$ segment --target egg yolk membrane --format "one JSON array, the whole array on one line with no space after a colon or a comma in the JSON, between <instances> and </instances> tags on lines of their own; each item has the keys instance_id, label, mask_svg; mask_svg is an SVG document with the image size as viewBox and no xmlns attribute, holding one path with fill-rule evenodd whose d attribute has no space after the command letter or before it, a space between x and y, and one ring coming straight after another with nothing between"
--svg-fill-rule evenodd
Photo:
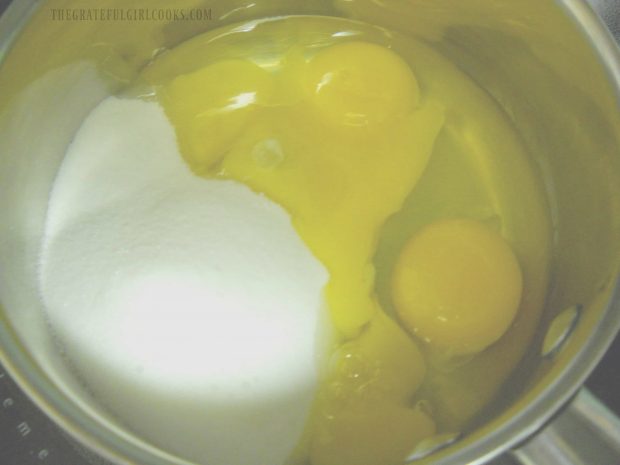
<instances>
[{"instance_id":1,"label":"egg yolk membrane","mask_svg":"<svg viewBox=\"0 0 620 465\"><path fill-rule=\"evenodd\" d=\"M427 366L418 346L421 340L461 353L476 353L498 339L512 321L520 299L521 279L517 261L501 238L470 221L439 224L413 237L404 249L395 271L393 293L398 315L408 332L382 310L376 297L373 259L380 229L389 217L399 211L424 172L445 118L444 106L423 92L410 66L389 48L368 42L349 40L307 52L293 45L276 66L263 66L246 59L219 60L175 77L165 76L175 59L172 54L159 75L157 65L146 72L147 81L156 86L158 97L174 127L184 159L198 176L238 180L283 206L290 214L298 234L331 274L325 292L333 325L344 343L336 350L311 415L308 438L299 446L314 465L387 465L401 462L419 441L434 434L437 428L430 414L411 403L424 378ZM467 274L465 284L458 282L462 273Z\"/></svg>"},{"instance_id":2,"label":"egg yolk membrane","mask_svg":"<svg viewBox=\"0 0 620 465\"><path fill-rule=\"evenodd\" d=\"M409 240L399 258L393 278L393 293L395 306L405 326L414 334L452 355L465 355L479 352L498 340L506 331L514 318L520 302L522 287L521 271L517 260L511 249L501 236L483 224L472 220L459 219L440 221L427 226Z\"/></svg>"},{"instance_id":3,"label":"egg yolk membrane","mask_svg":"<svg viewBox=\"0 0 620 465\"><path fill-rule=\"evenodd\" d=\"M419 90L416 78L407 64L397 55L376 44L356 42L349 42L329 48L318 54L310 61L305 78L305 86L314 104L325 117L337 123L355 126L362 126L382 123L396 116L405 116L419 102Z\"/></svg>"}]
</instances>

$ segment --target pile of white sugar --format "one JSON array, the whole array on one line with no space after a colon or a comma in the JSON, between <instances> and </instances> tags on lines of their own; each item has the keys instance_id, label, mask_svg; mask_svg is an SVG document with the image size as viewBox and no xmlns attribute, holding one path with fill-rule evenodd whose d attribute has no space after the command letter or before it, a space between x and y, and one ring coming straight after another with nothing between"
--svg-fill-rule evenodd
<instances>
[{"instance_id":1,"label":"pile of white sugar","mask_svg":"<svg viewBox=\"0 0 620 465\"><path fill-rule=\"evenodd\" d=\"M191 173L179 154L173 129L157 103L109 98L99 105L85 121L66 154L51 195L40 269L40 287L51 325L76 371L92 392L129 427L157 445L196 461L221 465L282 464L300 438L317 383L318 364L326 349L325 336L328 332L322 293L328 275L297 235L285 210L238 182L202 179Z\"/></svg>"}]
</instances>

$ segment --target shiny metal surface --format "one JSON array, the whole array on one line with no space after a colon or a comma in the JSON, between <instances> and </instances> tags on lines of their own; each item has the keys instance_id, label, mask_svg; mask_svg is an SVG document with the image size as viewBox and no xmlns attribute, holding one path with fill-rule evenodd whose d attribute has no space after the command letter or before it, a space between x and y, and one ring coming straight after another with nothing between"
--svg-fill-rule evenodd
<instances>
[{"instance_id":1,"label":"shiny metal surface","mask_svg":"<svg viewBox=\"0 0 620 465\"><path fill-rule=\"evenodd\" d=\"M532 439L525 445L513 452L513 456L523 465L606 465L620 463L620 419L611 411L586 390L584 389L564 412L548 426L543 432Z\"/></svg>"},{"instance_id":2,"label":"shiny metal surface","mask_svg":"<svg viewBox=\"0 0 620 465\"><path fill-rule=\"evenodd\" d=\"M599 366L588 380L587 385L561 414L539 434L531 439L522 447L512 452L513 459L522 465L604 465L620 463L620 374L617 369L620 359L620 337L616 336L614 343ZM620 0L588 0L592 7L603 20L616 40L620 43ZM592 395L593 390L599 397ZM602 397L607 403L600 402Z\"/></svg>"}]
</instances>

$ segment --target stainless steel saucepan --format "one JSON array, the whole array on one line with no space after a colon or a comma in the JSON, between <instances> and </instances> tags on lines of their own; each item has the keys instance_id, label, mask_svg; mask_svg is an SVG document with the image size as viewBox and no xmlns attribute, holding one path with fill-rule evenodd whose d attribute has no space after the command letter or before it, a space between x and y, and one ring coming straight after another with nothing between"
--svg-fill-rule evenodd
<instances>
[{"instance_id":1,"label":"stainless steel saucepan","mask_svg":"<svg viewBox=\"0 0 620 465\"><path fill-rule=\"evenodd\" d=\"M620 328L620 297L617 293L620 264L620 55L613 37L584 0L358 0L335 2L324 0L179 0L174 6L211 8L216 20L187 24L167 20L122 24L112 21L51 21L51 9L93 8L94 3L84 0L14 0L0 22L0 361L34 402L83 445L116 464L165 465L189 463L142 440L110 418L73 377L48 330L37 289L37 262L50 188L67 147L86 114L105 97L119 90L156 50L172 46L203 31L225 23L275 15L294 14L346 15L347 10L334 9L334 3L366 4L356 18L411 33L432 44L486 91L511 119L546 186L554 230L551 281L544 313L524 358L485 416L472 429L439 437L411 459L413 463L445 465L482 464L509 450L512 460L528 464L569 464L608 465L620 463L620 423L590 396L582 392L556 421L543 430L553 416L571 401ZM95 8L170 7L172 3L161 0L98 0ZM97 65L105 62L114 72L98 77Z\"/></svg>"}]
</instances>

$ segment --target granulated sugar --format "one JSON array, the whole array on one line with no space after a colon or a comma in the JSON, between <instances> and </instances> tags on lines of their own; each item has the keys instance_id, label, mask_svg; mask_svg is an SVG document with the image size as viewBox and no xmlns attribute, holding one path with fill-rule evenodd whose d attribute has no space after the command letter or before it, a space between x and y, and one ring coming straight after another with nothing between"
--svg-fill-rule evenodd
<instances>
[{"instance_id":1,"label":"granulated sugar","mask_svg":"<svg viewBox=\"0 0 620 465\"><path fill-rule=\"evenodd\" d=\"M40 287L51 325L80 376L100 400L128 426L157 444L197 461L229 465L255 463L281 464L299 440L318 380L318 361L326 349L324 336L329 332L321 295L328 275L297 235L285 210L238 182L202 179L189 172L177 149L174 131L157 103L109 98L95 109L81 127L67 153L52 191L40 269Z\"/></svg>"}]
</instances>

